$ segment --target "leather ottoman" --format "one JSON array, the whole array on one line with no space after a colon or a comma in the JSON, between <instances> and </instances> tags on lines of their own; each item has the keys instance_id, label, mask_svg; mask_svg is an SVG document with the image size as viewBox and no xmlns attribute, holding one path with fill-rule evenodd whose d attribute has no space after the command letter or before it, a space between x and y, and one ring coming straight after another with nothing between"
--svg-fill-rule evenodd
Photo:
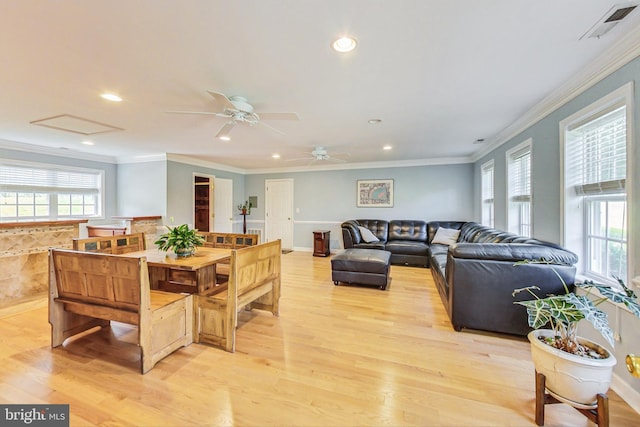
<instances>
[{"instance_id":1,"label":"leather ottoman","mask_svg":"<svg viewBox=\"0 0 640 427\"><path fill-rule=\"evenodd\" d=\"M332 273L332 279L336 287L341 282L376 286L385 291L389 280L390 260L391 252L382 250L348 248L332 257L331 261Z\"/></svg>"}]
</instances>

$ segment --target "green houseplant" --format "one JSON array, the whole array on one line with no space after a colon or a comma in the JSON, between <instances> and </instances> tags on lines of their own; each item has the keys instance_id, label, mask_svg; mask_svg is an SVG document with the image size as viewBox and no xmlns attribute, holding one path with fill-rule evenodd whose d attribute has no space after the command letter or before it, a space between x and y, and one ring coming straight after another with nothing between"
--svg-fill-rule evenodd
<instances>
[{"instance_id":1,"label":"green houseplant","mask_svg":"<svg viewBox=\"0 0 640 427\"><path fill-rule=\"evenodd\" d=\"M577 335L579 321L588 320L611 346L614 347L614 335L607 318L607 314L597 307L602 303L608 301L626 306L631 313L640 318L640 305L634 292L626 286L622 280L618 280L620 287L618 288L588 280L574 284L576 289L582 289L584 293L577 294L571 291L560 275L554 271L564 285L565 293L561 295L538 296L532 291L540 289L534 285L515 290L513 294L525 291L530 293L534 298L530 300L513 302L526 307L529 325L535 329L528 336L532 349L532 357L537 371L545 375L547 388L557 398L573 405L581 405L587 407L594 404L598 393L606 393L610 384L613 367L616 363L615 357L605 348ZM524 261L516 264L531 263L552 263L542 260L540 261ZM541 329L547 325L552 329Z\"/></svg>"},{"instance_id":2,"label":"green houseplant","mask_svg":"<svg viewBox=\"0 0 640 427\"><path fill-rule=\"evenodd\" d=\"M246 215L250 214L251 209L253 206L251 202L247 201L246 201L242 204L238 204L238 206L237 207L240 212L241 215Z\"/></svg>"},{"instance_id":3,"label":"green houseplant","mask_svg":"<svg viewBox=\"0 0 640 427\"><path fill-rule=\"evenodd\" d=\"M178 256L189 256L194 254L196 246L202 246L204 243L204 238L197 234L198 229L192 229L186 223L175 227L166 226L168 232L161 235L153 244L158 245L158 249L165 252L171 250Z\"/></svg>"}]
</instances>

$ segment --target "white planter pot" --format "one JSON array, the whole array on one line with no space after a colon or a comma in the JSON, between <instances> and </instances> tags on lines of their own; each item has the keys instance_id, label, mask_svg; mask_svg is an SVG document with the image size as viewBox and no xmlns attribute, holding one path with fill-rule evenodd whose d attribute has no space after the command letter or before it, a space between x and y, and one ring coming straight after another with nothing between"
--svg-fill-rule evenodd
<instances>
[{"instance_id":1,"label":"white planter pot","mask_svg":"<svg viewBox=\"0 0 640 427\"><path fill-rule=\"evenodd\" d=\"M581 344L587 345L593 348L601 349L609 356L604 359L593 359L581 357L559 350L540 341L538 336L553 336L553 330L542 330L530 331L528 338L531 344L532 358L536 371L546 376L546 388L554 396L560 400L577 407L591 407L595 405L598 393L606 393L610 385L613 368L617 362L615 358L609 351L597 344L582 338L578 339Z\"/></svg>"}]
</instances>

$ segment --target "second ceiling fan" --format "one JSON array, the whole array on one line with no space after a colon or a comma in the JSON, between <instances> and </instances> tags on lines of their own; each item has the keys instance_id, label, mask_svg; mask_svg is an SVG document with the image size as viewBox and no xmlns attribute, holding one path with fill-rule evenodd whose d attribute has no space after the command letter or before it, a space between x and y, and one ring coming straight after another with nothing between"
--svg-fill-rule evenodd
<instances>
[{"instance_id":1,"label":"second ceiling fan","mask_svg":"<svg viewBox=\"0 0 640 427\"><path fill-rule=\"evenodd\" d=\"M261 124L279 133L284 133L264 123L260 120L299 120L297 113L291 112L259 112L254 111L254 107L249 103L247 99L241 96L232 96L228 97L221 93L208 90L207 92L215 99L217 104L222 108L218 111L209 112L207 111L169 111L167 113L211 115L231 119L216 133L216 138L224 140L230 140L230 133L236 124L243 123L253 126L257 124Z\"/></svg>"}]
</instances>

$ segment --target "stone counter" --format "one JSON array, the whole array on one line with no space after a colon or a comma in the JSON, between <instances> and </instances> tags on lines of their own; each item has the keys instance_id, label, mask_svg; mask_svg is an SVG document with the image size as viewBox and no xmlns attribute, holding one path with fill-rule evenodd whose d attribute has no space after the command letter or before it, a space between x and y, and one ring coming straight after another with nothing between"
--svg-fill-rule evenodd
<instances>
[{"instance_id":1,"label":"stone counter","mask_svg":"<svg viewBox=\"0 0 640 427\"><path fill-rule=\"evenodd\" d=\"M69 220L67 221L43 221L0 223L0 306L10 305L24 299L28 299L38 296L45 296L48 292L48 247L72 248L72 239L79 236L79 224L88 222L85 220Z\"/></svg>"},{"instance_id":2,"label":"stone counter","mask_svg":"<svg viewBox=\"0 0 640 427\"><path fill-rule=\"evenodd\" d=\"M126 226L128 234L137 233L144 233L145 237L146 248L154 248L154 243L161 234L165 232L162 227L162 216L115 216L111 218L121 221L122 225Z\"/></svg>"}]
</instances>

